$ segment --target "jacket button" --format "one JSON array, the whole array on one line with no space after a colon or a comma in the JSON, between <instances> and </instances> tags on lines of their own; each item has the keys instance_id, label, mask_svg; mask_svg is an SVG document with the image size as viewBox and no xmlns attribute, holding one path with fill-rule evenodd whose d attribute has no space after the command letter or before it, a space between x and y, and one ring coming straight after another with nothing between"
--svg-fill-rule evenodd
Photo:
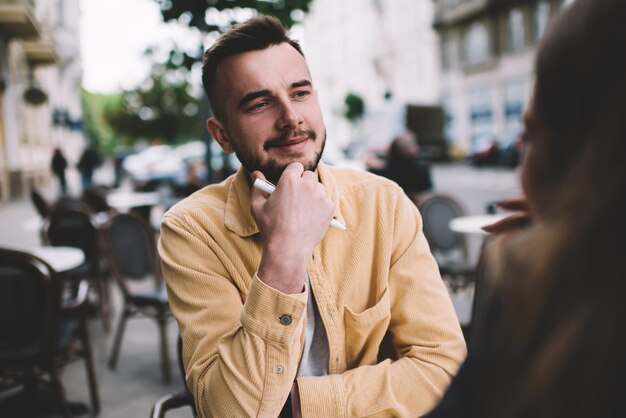
<instances>
[{"instance_id":1,"label":"jacket button","mask_svg":"<svg viewBox=\"0 0 626 418\"><path fill-rule=\"evenodd\" d=\"M279 320L281 324L286 326L291 324L292 322L292 318L290 315L284 314L279 317Z\"/></svg>"}]
</instances>

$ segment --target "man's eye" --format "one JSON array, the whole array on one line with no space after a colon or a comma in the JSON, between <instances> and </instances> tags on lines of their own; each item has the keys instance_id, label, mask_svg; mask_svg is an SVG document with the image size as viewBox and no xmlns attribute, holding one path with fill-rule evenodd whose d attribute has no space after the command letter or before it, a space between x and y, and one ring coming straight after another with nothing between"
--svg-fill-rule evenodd
<instances>
[{"instance_id":1,"label":"man's eye","mask_svg":"<svg viewBox=\"0 0 626 418\"><path fill-rule=\"evenodd\" d=\"M251 105L251 106L247 109L251 111L263 109L269 105L269 102L265 101L261 101Z\"/></svg>"},{"instance_id":2,"label":"man's eye","mask_svg":"<svg viewBox=\"0 0 626 418\"><path fill-rule=\"evenodd\" d=\"M309 95L310 93L311 92L304 90L300 90L302 91L296 91L293 95L294 97L299 98L305 97Z\"/></svg>"}]
</instances>

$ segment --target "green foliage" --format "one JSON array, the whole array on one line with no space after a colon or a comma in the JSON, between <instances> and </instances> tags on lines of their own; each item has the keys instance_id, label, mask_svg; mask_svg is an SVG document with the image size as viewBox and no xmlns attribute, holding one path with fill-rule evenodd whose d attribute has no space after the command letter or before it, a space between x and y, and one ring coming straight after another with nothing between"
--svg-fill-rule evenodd
<instances>
[{"instance_id":1,"label":"green foliage","mask_svg":"<svg viewBox=\"0 0 626 418\"><path fill-rule=\"evenodd\" d=\"M188 55L176 49L170 50L168 59L164 62L159 62L154 59L155 53L154 49L148 49L145 54L153 60L151 71L147 80L137 88L126 90L122 93L118 104L105 110L104 117L116 133L132 143L138 140L144 140L151 142L177 143L200 138L202 129L198 111L199 107L199 99L190 80L190 70L184 66L185 59L189 59Z\"/></svg>"},{"instance_id":2,"label":"green foliage","mask_svg":"<svg viewBox=\"0 0 626 418\"><path fill-rule=\"evenodd\" d=\"M203 33L222 32L237 21L233 12L242 9L251 9L261 14L270 14L276 16L288 28L294 25L302 15L308 13L313 0L208 0L204 1L198 0L154 0L159 4L164 21L176 20L189 26L199 28ZM211 11L228 12L220 15L213 13L207 14L207 10Z\"/></svg>"},{"instance_id":3,"label":"green foliage","mask_svg":"<svg viewBox=\"0 0 626 418\"><path fill-rule=\"evenodd\" d=\"M118 146L124 144L124 140L113 130L104 117L105 112L120 105L120 95L95 94L83 89L82 88L81 92L82 112L83 110L82 126L85 136L94 141L101 152L111 155Z\"/></svg>"},{"instance_id":4,"label":"green foliage","mask_svg":"<svg viewBox=\"0 0 626 418\"><path fill-rule=\"evenodd\" d=\"M363 117L365 110L365 102L359 95L349 91L344 100L344 115L349 121L353 123Z\"/></svg>"}]
</instances>

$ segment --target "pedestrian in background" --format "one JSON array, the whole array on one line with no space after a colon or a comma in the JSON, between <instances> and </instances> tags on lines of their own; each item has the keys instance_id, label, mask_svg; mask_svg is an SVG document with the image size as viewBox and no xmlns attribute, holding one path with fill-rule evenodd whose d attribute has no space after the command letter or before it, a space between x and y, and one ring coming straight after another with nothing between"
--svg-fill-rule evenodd
<instances>
[{"instance_id":1,"label":"pedestrian in background","mask_svg":"<svg viewBox=\"0 0 626 418\"><path fill-rule=\"evenodd\" d=\"M532 223L530 227L498 237L491 250L492 296L484 321L477 324L480 338L473 337L468 357L441 404L429 417L533 418L626 417L626 404L622 399L626 370L626 335L623 330L626 319L626 164L626 55L622 52L626 41L626 2L622 0L575 0L549 29L538 50L534 97L525 115L525 138L527 145L522 171L522 182Z\"/></svg>"},{"instance_id":2,"label":"pedestrian in background","mask_svg":"<svg viewBox=\"0 0 626 418\"><path fill-rule=\"evenodd\" d=\"M66 170L68 163L60 148L54 148L51 164L51 169L55 176L57 177L61 194L63 195L67 194Z\"/></svg>"},{"instance_id":3,"label":"pedestrian in background","mask_svg":"<svg viewBox=\"0 0 626 418\"><path fill-rule=\"evenodd\" d=\"M378 160L374 158L370 158L366 163L370 172L386 177L396 182L414 202L418 201L420 197L423 193L431 191L433 187L431 176L431 171L430 164L420 156L420 150L415 135L410 131L405 131L395 137L389 147L385 160Z\"/></svg>"},{"instance_id":4,"label":"pedestrian in background","mask_svg":"<svg viewBox=\"0 0 626 418\"><path fill-rule=\"evenodd\" d=\"M93 144L90 144L82 153L77 165L77 169L79 170L81 177L81 184L83 189L88 187L93 184L93 174L96 168L102 164L102 157L98 151Z\"/></svg>"}]
</instances>

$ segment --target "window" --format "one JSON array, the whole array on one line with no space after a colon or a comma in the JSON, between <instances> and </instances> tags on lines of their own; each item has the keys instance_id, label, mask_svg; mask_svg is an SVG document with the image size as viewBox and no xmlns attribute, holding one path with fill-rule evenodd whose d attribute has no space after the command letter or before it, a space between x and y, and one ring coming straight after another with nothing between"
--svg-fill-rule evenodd
<instances>
[{"instance_id":1,"label":"window","mask_svg":"<svg viewBox=\"0 0 626 418\"><path fill-rule=\"evenodd\" d=\"M452 68L454 60L453 59L453 41L449 35L442 35L441 40L441 61L443 70L448 70Z\"/></svg>"},{"instance_id":2,"label":"window","mask_svg":"<svg viewBox=\"0 0 626 418\"><path fill-rule=\"evenodd\" d=\"M483 63L488 60L490 54L489 33L485 24L480 22L475 22L466 31L463 42L464 58L465 63L469 65L474 65Z\"/></svg>"},{"instance_id":3,"label":"window","mask_svg":"<svg viewBox=\"0 0 626 418\"><path fill-rule=\"evenodd\" d=\"M473 152L478 152L487 148L495 138L494 131L492 97L492 89L488 87L474 88L470 93L470 135L471 147Z\"/></svg>"},{"instance_id":4,"label":"window","mask_svg":"<svg viewBox=\"0 0 626 418\"><path fill-rule=\"evenodd\" d=\"M518 52L524 49L524 19L523 12L519 9L513 9L509 12L508 27L508 43L507 48L509 52Z\"/></svg>"},{"instance_id":5,"label":"window","mask_svg":"<svg viewBox=\"0 0 626 418\"><path fill-rule=\"evenodd\" d=\"M62 27L65 25L65 17L64 12L65 14L64 4L64 0L57 0L56 5L56 10L57 8L56 15L56 22L57 26Z\"/></svg>"},{"instance_id":6,"label":"window","mask_svg":"<svg viewBox=\"0 0 626 418\"><path fill-rule=\"evenodd\" d=\"M542 0L537 3L535 12L534 27L534 39L538 42L542 37L544 33L549 19L550 11L550 3L546 0Z\"/></svg>"},{"instance_id":7,"label":"window","mask_svg":"<svg viewBox=\"0 0 626 418\"><path fill-rule=\"evenodd\" d=\"M454 142L454 120L452 104L452 99L449 93L443 94L442 105L444 113L444 135L448 143Z\"/></svg>"},{"instance_id":8,"label":"window","mask_svg":"<svg viewBox=\"0 0 626 418\"><path fill-rule=\"evenodd\" d=\"M523 82L519 81L515 81L505 85L504 90L505 131L504 144L508 144L515 141L517 136L523 131L522 116L525 100L525 87Z\"/></svg>"}]
</instances>

